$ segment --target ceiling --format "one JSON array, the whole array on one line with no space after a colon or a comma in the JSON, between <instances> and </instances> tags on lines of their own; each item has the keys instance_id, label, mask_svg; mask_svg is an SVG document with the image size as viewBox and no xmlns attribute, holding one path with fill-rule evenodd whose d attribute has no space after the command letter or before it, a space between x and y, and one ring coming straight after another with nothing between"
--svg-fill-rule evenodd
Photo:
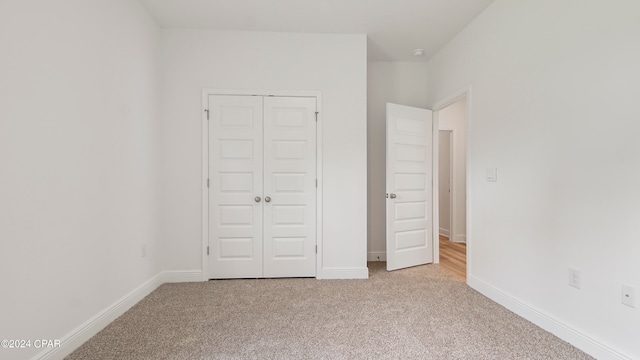
<instances>
[{"instance_id":1,"label":"ceiling","mask_svg":"<svg viewBox=\"0 0 640 360\"><path fill-rule=\"evenodd\" d=\"M356 33L368 35L368 61L426 61L439 50L494 0L140 0L164 28L203 28L219 30L262 31L317 33ZM424 49L425 55L419 58L412 55L412 50L417 48Z\"/></svg>"}]
</instances>

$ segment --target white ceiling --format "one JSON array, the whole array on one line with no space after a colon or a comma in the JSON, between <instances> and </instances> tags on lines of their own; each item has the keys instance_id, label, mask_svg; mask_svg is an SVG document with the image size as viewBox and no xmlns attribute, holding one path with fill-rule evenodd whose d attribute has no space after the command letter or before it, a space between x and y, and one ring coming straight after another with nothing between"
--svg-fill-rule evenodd
<instances>
[{"instance_id":1,"label":"white ceiling","mask_svg":"<svg viewBox=\"0 0 640 360\"><path fill-rule=\"evenodd\" d=\"M368 56L370 61L425 61L433 55L494 0L140 0L164 28L204 28L220 30L297 32L316 33L368 33ZM417 48L425 49L425 56L417 58L410 53Z\"/></svg>"}]
</instances>

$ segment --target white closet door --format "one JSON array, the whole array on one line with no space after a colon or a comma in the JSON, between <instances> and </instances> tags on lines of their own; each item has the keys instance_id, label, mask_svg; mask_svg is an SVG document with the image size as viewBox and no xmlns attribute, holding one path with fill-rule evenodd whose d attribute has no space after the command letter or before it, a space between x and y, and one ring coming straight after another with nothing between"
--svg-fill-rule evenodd
<instances>
[{"instance_id":1,"label":"white closet door","mask_svg":"<svg viewBox=\"0 0 640 360\"><path fill-rule=\"evenodd\" d=\"M263 216L263 174L262 170L263 156L263 101L262 97L242 96L213 96L209 97L209 176L210 180L209 195L209 241L210 251L209 260L210 278L254 278L262 276L263 256L262 220Z\"/></svg>"},{"instance_id":2,"label":"white closet door","mask_svg":"<svg viewBox=\"0 0 640 360\"><path fill-rule=\"evenodd\" d=\"M308 277L315 276L316 240L316 99L300 97L264 97L264 104L264 273L264 277Z\"/></svg>"}]
</instances>

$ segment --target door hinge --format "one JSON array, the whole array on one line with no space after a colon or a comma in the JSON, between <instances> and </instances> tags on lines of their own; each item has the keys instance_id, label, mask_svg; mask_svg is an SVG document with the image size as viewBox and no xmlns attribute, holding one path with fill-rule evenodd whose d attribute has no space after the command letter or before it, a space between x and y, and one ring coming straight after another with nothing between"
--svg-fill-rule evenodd
<instances>
[{"instance_id":1,"label":"door hinge","mask_svg":"<svg viewBox=\"0 0 640 360\"><path fill-rule=\"evenodd\" d=\"M319 246L315 245L315 252L317 255L318 251L318 247Z\"/></svg>"},{"instance_id":2,"label":"door hinge","mask_svg":"<svg viewBox=\"0 0 640 360\"><path fill-rule=\"evenodd\" d=\"M211 187L210 186L210 180L211 179L207 178L207 188Z\"/></svg>"},{"instance_id":3,"label":"door hinge","mask_svg":"<svg viewBox=\"0 0 640 360\"><path fill-rule=\"evenodd\" d=\"M318 120L318 116L319 112L317 110L315 113L315 117L316 123Z\"/></svg>"},{"instance_id":4,"label":"door hinge","mask_svg":"<svg viewBox=\"0 0 640 360\"><path fill-rule=\"evenodd\" d=\"M317 189L318 186L318 179L315 179L315 185Z\"/></svg>"},{"instance_id":5,"label":"door hinge","mask_svg":"<svg viewBox=\"0 0 640 360\"><path fill-rule=\"evenodd\" d=\"M207 116L207 120L209 120L209 109L204 109L205 113L206 111Z\"/></svg>"},{"instance_id":6,"label":"door hinge","mask_svg":"<svg viewBox=\"0 0 640 360\"><path fill-rule=\"evenodd\" d=\"M209 255L209 246L207 246L207 255Z\"/></svg>"}]
</instances>

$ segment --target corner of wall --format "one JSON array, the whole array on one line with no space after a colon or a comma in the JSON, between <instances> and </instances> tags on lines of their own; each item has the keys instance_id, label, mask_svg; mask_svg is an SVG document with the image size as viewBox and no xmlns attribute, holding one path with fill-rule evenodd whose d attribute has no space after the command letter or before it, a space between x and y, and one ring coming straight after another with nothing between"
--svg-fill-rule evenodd
<instances>
[{"instance_id":1,"label":"corner of wall","mask_svg":"<svg viewBox=\"0 0 640 360\"><path fill-rule=\"evenodd\" d=\"M61 347L48 348L35 356L34 359L46 360L53 359L62 359L71 353L128 310L156 289L162 284L162 273L154 276L95 315L67 334L60 338Z\"/></svg>"}]
</instances>

